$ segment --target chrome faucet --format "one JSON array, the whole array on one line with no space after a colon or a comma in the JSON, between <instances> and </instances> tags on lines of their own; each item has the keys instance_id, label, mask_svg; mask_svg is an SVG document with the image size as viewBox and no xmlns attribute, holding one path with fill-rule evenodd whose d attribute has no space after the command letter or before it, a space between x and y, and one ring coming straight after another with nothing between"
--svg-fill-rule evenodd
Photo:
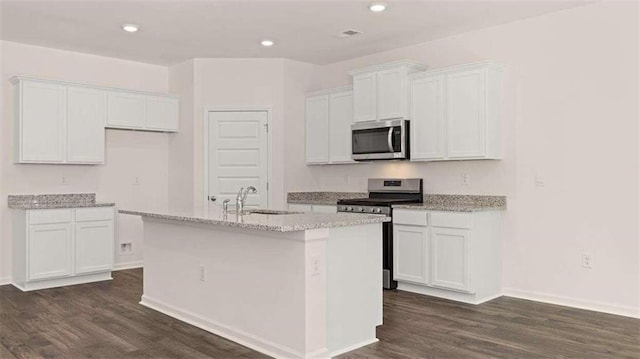
<instances>
[{"instance_id":1,"label":"chrome faucet","mask_svg":"<svg viewBox=\"0 0 640 359\"><path fill-rule=\"evenodd\" d=\"M252 186L250 186L245 189L241 187L237 194L236 199L236 213L239 214L244 214L244 207L247 196L249 192L253 193L257 193L257 189Z\"/></svg>"}]
</instances>

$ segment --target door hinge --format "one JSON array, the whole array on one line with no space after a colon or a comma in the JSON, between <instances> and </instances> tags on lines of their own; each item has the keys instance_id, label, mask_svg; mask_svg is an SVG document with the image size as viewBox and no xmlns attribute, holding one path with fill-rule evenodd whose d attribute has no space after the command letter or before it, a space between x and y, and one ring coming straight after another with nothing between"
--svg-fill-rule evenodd
<instances>
[{"instance_id":1,"label":"door hinge","mask_svg":"<svg viewBox=\"0 0 640 359\"><path fill-rule=\"evenodd\" d=\"M262 126L264 126L266 132L270 131L269 130L269 125L270 124L266 123Z\"/></svg>"}]
</instances>

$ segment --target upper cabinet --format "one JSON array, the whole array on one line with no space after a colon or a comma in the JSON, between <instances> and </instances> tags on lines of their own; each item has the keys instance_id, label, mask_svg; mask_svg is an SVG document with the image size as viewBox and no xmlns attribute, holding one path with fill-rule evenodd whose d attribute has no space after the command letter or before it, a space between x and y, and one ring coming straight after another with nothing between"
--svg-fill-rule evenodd
<instances>
[{"instance_id":1,"label":"upper cabinet","mask_svg":"<svg viewBox=\"0 0 640 359\"><path fill-rule=\"evenodd\" d=\"M135 93L119 91L109 91L109 99L107 123L108 128L130 129L150 131L173 132L178 132L179 108L179 99L171 96L146 95L139 93Z\"/></svg>"},{"instance_id":2,"label":"upper cabinet","mask_svg":"<svg viewBox=\"0 0 640 359\"><path fill-rule=\"evenodd\" d=\"M329 95L317 95L306 98L306 162L310 164L318 164L327 163L329 159L329 149L328 145L329 139Z\"/></svg>"},{"instance_id":3,"label":"upper cabinet","mask_svg":"<svg viewBox=\"0 0 640 359\"><path fill-rule=\"evenodd\" d=\"M367 67L349 72L353 76L354 122L360 122L401 118L409 120L409 87L408 76L413 73L425 71L425 66L406 60Z\"/></svg>"},{"instance_id":4,"label":"upper cabinet","mask_svg":"<svg viewBox=\"0 0 640 359\"><path fill-rule=\"evenodd\" d=\"M105 127L153 131L174 132L178 130L179 107L179 99L175 97L157 95L56 81L19 77L15 77L11 80L15 84L14 109L15 120L14 131L14 163L83 164L103 164L105 157Z\"/></svg>"},{"instance_id":5,"label":"upper cabinet","mask_svg":"<svg viewBox=\"0 0 640 359\"><path fill-rule=\"evenodd\" d=\"M306 163L311 164L328 164L355 163L351 158L351 125L353 121L353 92L350 87L346 87L313 93L308 95L306 101Z\"/></svg>"},{"instance_id":6,"label":"upper cabinet","mask_svg":"<svg viewBox=\"0 0 640 359\"><path fill-rule=\"evenodd\" d=\"M486 62L482 62L420 73L410 76L411 152L413 161L484 159L501 159L501 154L499 110L502 69L497 65Z\"/></svg>"}]
</instances>

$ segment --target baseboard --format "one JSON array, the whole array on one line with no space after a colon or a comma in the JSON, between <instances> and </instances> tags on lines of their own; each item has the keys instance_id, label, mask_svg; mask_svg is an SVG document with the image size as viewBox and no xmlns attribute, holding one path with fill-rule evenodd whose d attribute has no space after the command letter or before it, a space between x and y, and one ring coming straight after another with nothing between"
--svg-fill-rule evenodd
<instances>
[{"instance_id":1,"label":"baseboard","mask_svg":"<svg viewBox=\"0 0 640 359\"><path fill-rule=\"evenodd\" d=\"M132 262L118 263L114 264L113 271L117 271L130 269L141 268L143 267L143 261L136 261Z\"/></svg>"},{"instance_id":2,"label":"baseboard","mask_svg":"<svg viewBox=\"0 0 640 359\"><path fill-rule=\"evenodd\" d=\"M6 285L11 284L12 280L13 279L9 276L5 276L7 277L0 277L0 285Z\"/></svg>"},{"instance_id":3,"label":"baseboard","mask_svg":"<svg viewBox=\"0 0 640 359\"><path fill-rule=\"evenodd\" d=\"M530 291L526 291L510 288L503 288L503 295L510 297L547 303L581 309L594 311L617 315L635 318L640 318L640 308L614 305L601 302L584 300Z\"/></svg>"},{"instance_id":4,"label":"baseboard","mask_svg":"<svg viewBox=\"0 0 640 359\"><path fill-rule=\"evenodd\" d=\"M227 326L208 319L196 314L175 307L143 295L140 304L184 322L225 338L237 343L275 358L327 358L327 353L326 349L322 350L306 355L295 350L245 332Z\"/></svg>"},{"instance_id":5,"label":"baseboard","mask_svg":"<svg viewBox=\"0 0 640 359\"><path fill-rule=\"evenodd\" d=\"M335 357L342 354L352 351L377 342L380 340L376 338L373 339L361 342L357 344L344 348L332 352L327 355L331 358Z\"/></svg>"}]
</instances>

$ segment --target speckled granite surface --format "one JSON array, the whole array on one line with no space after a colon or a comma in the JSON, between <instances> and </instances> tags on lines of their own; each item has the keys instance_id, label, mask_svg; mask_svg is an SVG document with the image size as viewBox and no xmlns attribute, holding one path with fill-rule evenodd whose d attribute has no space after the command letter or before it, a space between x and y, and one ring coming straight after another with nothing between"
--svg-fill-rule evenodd
<instances>
[{"instance_id":1,"label":"speckled granite surface","mask_svg":"<svg viewBox=\"0 0 640 359\"><path fill-rule=\"evenodd\" d=\"M287 202L290 203L309 204L328 205L335 205L339 199L346 199L363 198L368 197L368 193L356 192L289 192L287 196Z\"/></svg>"},{"instance_id":2,"label":"speckled granite surface","mask_svg":"<svg viewBox=\"0 0 640 359\"><path fill-rule=\"evenodd\" d=\"M68 208L93 207L98 207L115 206L115 203L103 202L96 202L95 197L95 193L75 193L71 194L40 194L18 195L8 195L8 207L14 209L45 209Z\"/></svg>"},{"instance_id":3,"label":"speckled granite surface","mask_svg":"<svg viewBox=\"0 0 640 359\"><path fill-rule=\"evenodd\" d=\"M397 208L421 210L445 211L466 212L471 212L491 210L506 210L506 196L469 195L428 194L425 197L425 202L421 204L394 205L393 208Z\"/></svg>"},{"instance_id":4,"label":"speckled granite surface","mask_svg":"<svg viewBox=\"0 0 640 359\"><path fill-rule=\"evenodd\" d=\"M369 215L346 213L327 214L315 213L303 213L289 212L292 214L280 215L251 213L239 216L230 211L226 217L220 207L213 207L206 210L176 211L118 210L119 213L166 220L199 223L238 228L279 232L290 232L324 228L329 228L387 222L391 221L389 217L378 215Z\"/></svg>"}]
</instances>

